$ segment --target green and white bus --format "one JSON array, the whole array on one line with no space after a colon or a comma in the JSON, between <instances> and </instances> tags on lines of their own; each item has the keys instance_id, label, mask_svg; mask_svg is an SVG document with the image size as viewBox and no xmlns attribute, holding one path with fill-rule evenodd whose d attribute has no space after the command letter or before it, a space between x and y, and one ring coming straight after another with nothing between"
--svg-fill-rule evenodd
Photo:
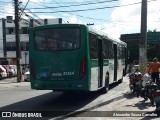
<instances>
[{"instance_id":1,"label":"green and white bus","mask_svg":"<svg viewBox=\"0 0 160 120\"><path fill-rule=\"evenodd\" d=\"M109 37L103 33L99 31L95 31L87 26L80 24L56 24L52 25L47 25L31 28L30 33L29 39L30 59L30 80L32 89L43 90L66 91L95 91L101 89L104 93L108 91L109 85L110 84L119 80L123 81L122 80L126 70L126 56L127 44L119 40L118 41Z\"/></svg>"}]
</instances>

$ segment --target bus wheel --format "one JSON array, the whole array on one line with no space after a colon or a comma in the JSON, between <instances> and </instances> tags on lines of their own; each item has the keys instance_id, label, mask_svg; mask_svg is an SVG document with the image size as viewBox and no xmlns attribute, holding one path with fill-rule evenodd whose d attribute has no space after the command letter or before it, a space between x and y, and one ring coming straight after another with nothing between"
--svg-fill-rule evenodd
<instances>
[{"instance_id":1,"label":"bus wheel","mask_svg":"<svg viewBox=\"0 0 160 120\"><path fill-rule=\"evenodd\" d=\"M109 75L107 74L105 78L105 86L101 89L101 93L104 94L108 92L109 88Z\"/></svg>"}]
</instances>

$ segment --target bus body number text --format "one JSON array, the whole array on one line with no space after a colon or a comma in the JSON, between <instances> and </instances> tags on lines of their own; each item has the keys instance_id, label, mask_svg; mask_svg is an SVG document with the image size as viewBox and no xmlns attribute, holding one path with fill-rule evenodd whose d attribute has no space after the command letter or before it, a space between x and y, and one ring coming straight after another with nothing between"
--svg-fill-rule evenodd
<instances>
[{"instance_id":1,"label":"bus body number text","mask_svg":"<svg viewBox=\"0 0 160 120\"><path fill-rule=\"evenodd\" d=\"M74 72L63 72L63 75L74 75Z\"/></svg>"}]
</instances>

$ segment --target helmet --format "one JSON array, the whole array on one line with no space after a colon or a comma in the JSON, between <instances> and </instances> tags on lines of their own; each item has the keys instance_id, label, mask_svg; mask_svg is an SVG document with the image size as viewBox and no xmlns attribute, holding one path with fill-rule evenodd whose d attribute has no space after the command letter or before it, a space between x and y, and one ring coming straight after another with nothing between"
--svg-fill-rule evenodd
<instances>
[{"instance_id":1,"label":"helmet","mask_svg":"<svg viewBox=\"0 0 160 120\"><path fill-rule=\"evenodd\" d=\"M159 60L155 57L153 60L155 62Z\"/></svg>"}]
</instances>

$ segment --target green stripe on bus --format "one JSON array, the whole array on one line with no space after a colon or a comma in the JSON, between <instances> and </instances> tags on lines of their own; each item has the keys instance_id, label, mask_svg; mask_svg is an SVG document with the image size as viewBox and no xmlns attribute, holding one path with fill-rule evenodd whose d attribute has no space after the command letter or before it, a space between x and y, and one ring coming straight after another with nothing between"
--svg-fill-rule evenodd
<instances>
[{"instance_id":1,"label":"green stripe on bus","mask_svg":"<svg viewBox=\"0 0 160 120\"><path fill-rule=\"evenodd\" d=\"M97 59L95 60L91 60L91 67L98 67L98 60Z\"/></svg>"},{"instance_id":2,"label":"green stripe on bus","mask_svg":"<svg viewBox=\"0 0 160 120\"><path fill-rule=\"evenodd\" d=\"M109 64L109 60L104 60L103 62L103 66L108 66Z\"/></svg>"},{"instance_id":3,"label":"green stripe on bus","mask_svg":"<svg viewBox=\"0 0 160 120\"><path fill-rule=\"evenodd\" d=\"M97 59L95 60L91 60L91 66L94 67L98 67L98 60ZM104 60L103 62L103 66L108 66L109 64L109 60Z\"/></svg>"}]
</instances>

